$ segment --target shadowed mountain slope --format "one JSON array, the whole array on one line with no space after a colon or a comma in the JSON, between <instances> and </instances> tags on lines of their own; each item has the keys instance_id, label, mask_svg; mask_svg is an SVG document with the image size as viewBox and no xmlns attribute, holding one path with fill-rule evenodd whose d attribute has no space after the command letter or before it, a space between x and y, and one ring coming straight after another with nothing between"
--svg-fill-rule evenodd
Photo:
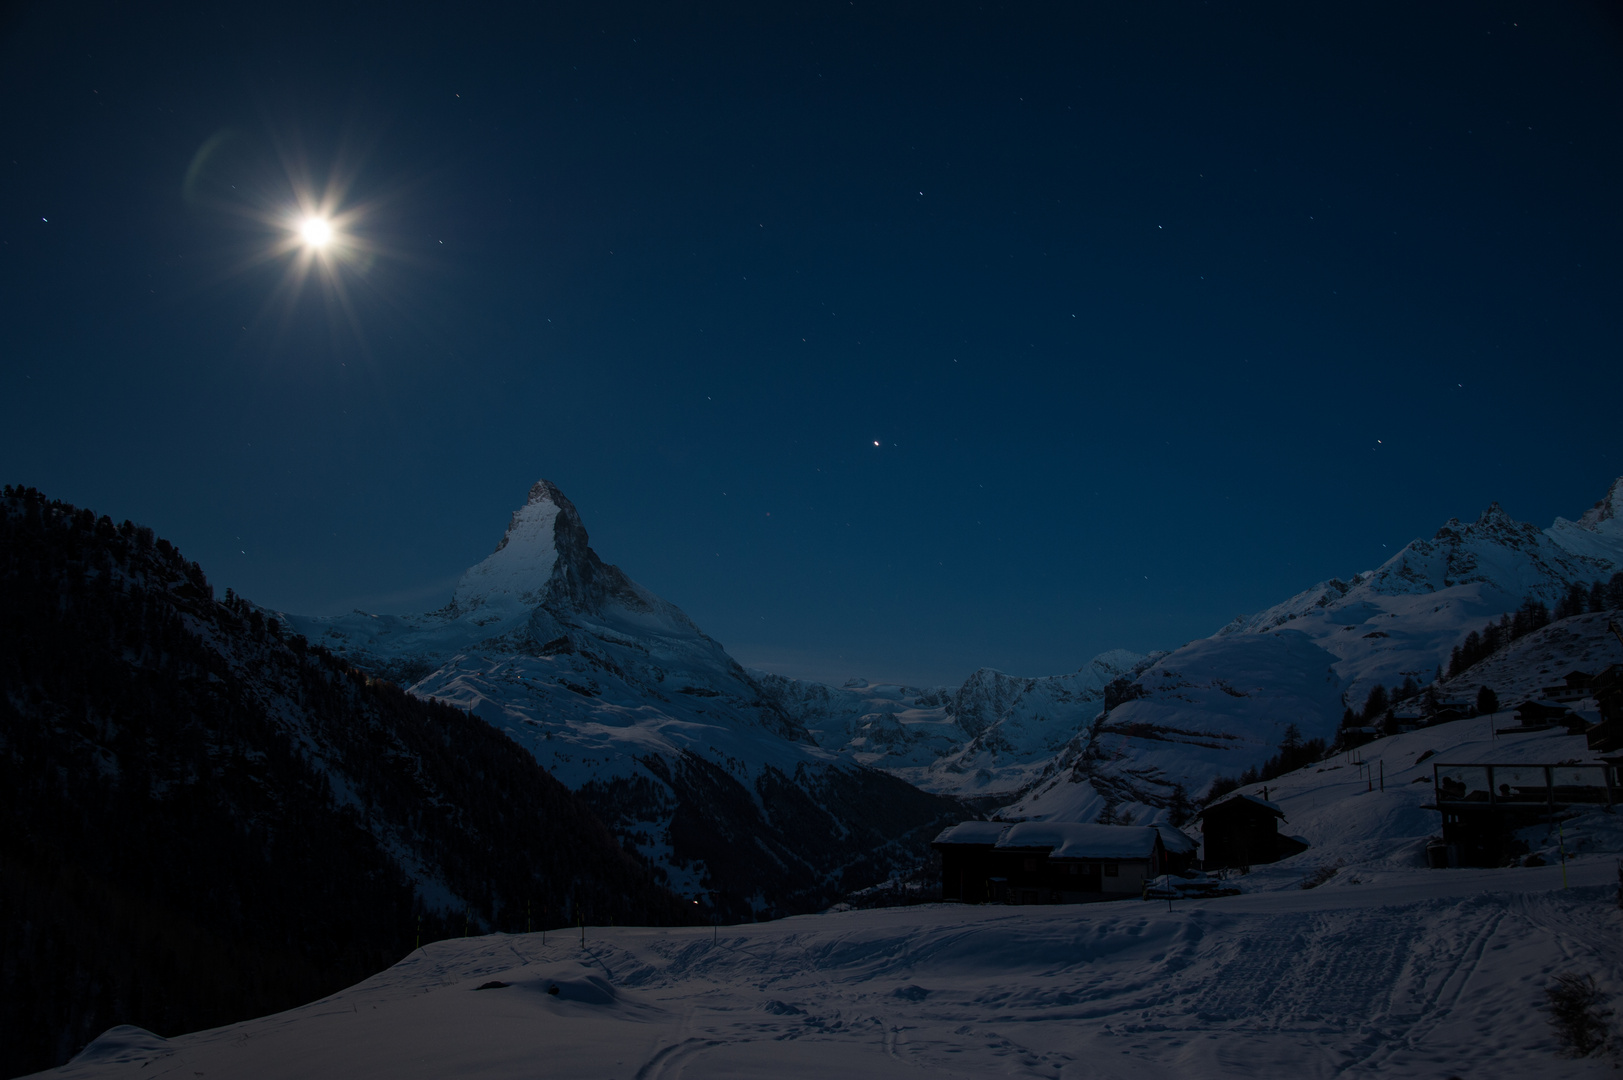
<instances>
[{"instance_id":1,"label":"shadowed mountain slope","mask_svg":"<svg viewBox=\"0 0 1623 1080\"><path fill-rule=\"evenodd\" d=\"M594 813L495 728L453 707L412 697L292 635L231 594L217 601L201 569L150 531L47 500L32 490L6 489L0 510L0 1075L50 1067L112 1023L133 1023L165 1035L217 1025L296 1005L354 982L404 956L419 938L571 922L670 923L693 918L613 837Z\"/></svg>"}]
</instances>

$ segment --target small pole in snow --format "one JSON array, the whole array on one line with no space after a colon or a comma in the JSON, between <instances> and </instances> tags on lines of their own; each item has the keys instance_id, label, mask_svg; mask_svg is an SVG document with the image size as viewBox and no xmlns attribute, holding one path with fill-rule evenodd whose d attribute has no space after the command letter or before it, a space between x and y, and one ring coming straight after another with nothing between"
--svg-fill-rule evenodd
<instances>
[{"instance_id":1,"label":"small pole in snow","mask_svg":"<svg viewBox=\"0 0 1623 1080\"><path fill-rule=\"evenodd\" d=\"M415 948L421 949L421 927L422 917L420 913L417 921L416 940Z\"/></svg>"},{"instance_id":2,"label":"small pole in snow","mask_svg":"<svg viewBox=\"0 0 1623 1080\"><path fill-rule=\"evenodd\" d=\"M584 928L584 915L582 912L578 918L580 930L582 948L584 948L586 943L586 938Z\"/></svg>"},{"instance_id":3,"label":"small pole in snow","mask_svg":"<svg viewBox=\"0 0 1623 1080\"><path fill-rule=\"evenodd\" d=\"M1379 763L1380 791L1384 792L1384 758Z\"/></svg>"},{"instance_id":4,"label":"small pole in snow","mask_svg":"<svg viewBox=\"0 0 1623 1080\"><path fill-rule=\"evenodd\" d=\"M1567 877L1567 867L1566 854L1564 846L1564 830L1561 822L1558 821L1558 843L1561 856L1563 889L1568 888Z\"/></svg>"}]
</instances>

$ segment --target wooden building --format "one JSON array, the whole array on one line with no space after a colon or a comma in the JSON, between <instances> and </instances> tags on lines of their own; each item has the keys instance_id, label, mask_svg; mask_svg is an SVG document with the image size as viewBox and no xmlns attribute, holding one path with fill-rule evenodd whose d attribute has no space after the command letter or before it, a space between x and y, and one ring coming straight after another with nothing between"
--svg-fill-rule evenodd
<instances>
[{"instance_id":1,"label":"wooden building","mask_svg":"<svg viewBox=\"0 0 1623 1080\"><path fill-rule=\"evenodd\" d=\"M1546 700L1528 699L1515 706L1515 713L1518 723L1515 727L1497 729L1498 733L1530 733L1548 730L1565 722L1572 712L1567 705Z\"/></svg>"},{"instance_id":2,"label":"wooden building","mask_svg":"<svg viewBox=\"0 0 1623 1080\"><path fill-rule=\"evenodd\" d=\"M941 855L942 899L978 903L1045 904L1076 903L1141 896L1146 882L1169 869L1169 855L1162 827L1042 822L965 822L942 831L931 845ZM1178 851L1170 861L1187 861L1194 844L1186 835L1181 843L1174 839Z\"/></svg>"},{"instance_id":3,"label":"wooden building","mask_svg":"<svg viewBox=\"0 0 1623 1080\"><path fill-rule=\"evenodd\" d=\"M1593 695L1594 678L1588 673L1578 670L1573 670L1565 675L1562 683L1542 687L1541 692L1544 700L1559 704L1568 704Z\"/></svg>"},{"instance_id":4,"label":"wooden building","mask_svg":"<svg viewBox=\"0 0 1623 1080\"><path fill-rule=\"evenodd\" d=\"M1235 794L1205 808L1196 817L1202 824L1204 847L1202 869L1247 868L1253 865L1272 863L1307 849L1308 843L1302 839L1280 834L1276 826L1285 818L1283 810L1276 804L1253 795Z\"/></svg>"},{"instance_id":5,"label":"wooden building","mask_svg":"<svg viewBox=\"0 0 1623 1080\"><path fill-rule=\"evenodd\" d=\"M1550 822L1574 808L1594 808L1617 805L1620 795L1617 768L1612 762L1585 764L1434 764L1434 804L1427 808L1441 812L1443 847L1438 865L1486 867L1501 866L1520 853L1514 833L1519 829Z\"/></svg>"},{"instance_id":6,"label":"wooden building","mask_svg":"<svg viewBox=\"0 0 1623 1080\"><path fill-rule=\"evenodd\" d=\"M1160 832L1165 859L1161 872L1166 873L1180 874L1197 869L1199 843L1180 829L1169 824L1162 824L1154 827Z\"/></svg>"}]
</instances>

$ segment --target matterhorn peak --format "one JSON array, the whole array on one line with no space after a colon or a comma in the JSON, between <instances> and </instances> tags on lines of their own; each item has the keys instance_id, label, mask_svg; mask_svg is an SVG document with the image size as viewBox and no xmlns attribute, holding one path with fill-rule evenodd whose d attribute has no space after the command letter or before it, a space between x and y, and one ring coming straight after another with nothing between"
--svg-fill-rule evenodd
<instances>
[{"instance_id":1,"label":"matterhorn peak","mask_svg":"<svg viewBox=\"0 0 1623 1080\"><path fill-rule=\"evenodd\" d=\"M578 512L555 484L542 478L531 487L525 505L515 511L501 539L491 555L465 572L457 586L453 601L456 611L465 614L487 607L532 609L544 600L559 557L557 534L560 514L570 524L579 526Z\"/></svg>"}]
</instances>

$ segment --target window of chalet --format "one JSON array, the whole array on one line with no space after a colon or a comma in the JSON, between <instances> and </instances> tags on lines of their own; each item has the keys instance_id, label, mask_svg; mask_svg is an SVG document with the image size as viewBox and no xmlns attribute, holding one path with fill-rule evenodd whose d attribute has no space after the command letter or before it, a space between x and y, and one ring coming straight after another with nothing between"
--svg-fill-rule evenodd
<instances>
[{"instance_id":1,"label":"window of chalet","mask_svg":"<svg viewBox=\"0 0 1623 1080\"><path fill-rule=\"evenodd\" d=\"M1119 876L1119 864L1115 863L1105 863L1103 872L1106 877L1115 877Z\"/></svg>"},{"instance_id":2,"label":"window of chalet","mask_svg":"<svg viewBox=\"0 0 1623 1080\"><path fill-rule=\"evenodd\" d=\"M1028 872L1035 872L1038 868L1038 860L1035 858L1026 858L1024 861L1024 870Z\"/></svg>"}]
</instances>

